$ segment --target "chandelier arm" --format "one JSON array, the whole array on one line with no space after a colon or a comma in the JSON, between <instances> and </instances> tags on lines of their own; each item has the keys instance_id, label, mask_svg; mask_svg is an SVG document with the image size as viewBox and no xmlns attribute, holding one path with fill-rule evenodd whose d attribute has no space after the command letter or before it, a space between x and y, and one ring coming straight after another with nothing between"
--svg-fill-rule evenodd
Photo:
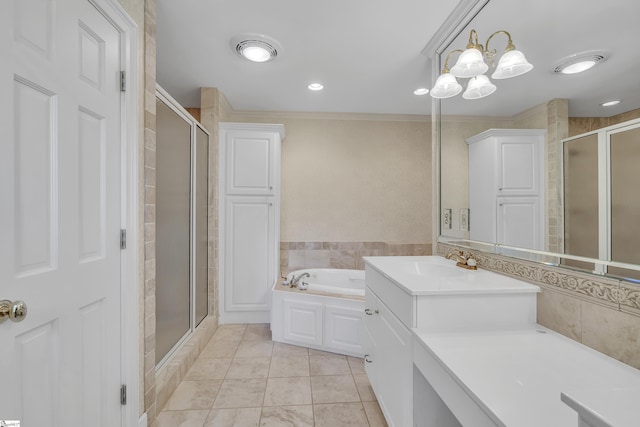
<instances>
[{"instance_id":1,"label":"chandelier arm","mask_svg":"<svg viewBox=\"0 0 640 427\"><path fill-rule=\"evenodd\" d=\"M458 49L451 51L447 56L445 60L445 61L441 75L442 74L449 73L449 69L448 62L452 54L457 53L461 53L464 51L460 49Z\"/></svg>"},{"instance_id":2,"label":"chandelier arm","mask_svg":"<svg viewBox=\"0 0 640 427\"><path fill-rule=\"evenodd\" d=\"M498 30L491 34L487 40L485 44L487 52L488 50L489 52L489 44L491 40L495 35L500 34L504 34L508 37L507 46L505 49L505 53L506 52L516 49L513 43L512 42L512 38L510 34L510 33L505 30Z\"/></svg>"}]
</instances>

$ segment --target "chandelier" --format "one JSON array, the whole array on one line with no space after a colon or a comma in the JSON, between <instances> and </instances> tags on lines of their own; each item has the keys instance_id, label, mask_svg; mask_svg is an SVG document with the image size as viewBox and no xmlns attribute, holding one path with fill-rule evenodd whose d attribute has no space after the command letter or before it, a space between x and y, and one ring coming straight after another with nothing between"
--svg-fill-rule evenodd
<instances>
[{"instance_id":1,"label":"chandelier","mask_svg":"<svg viewBox=\"0 0 640 427\"><path fill-rule=\"evenodd\" d=\"M464 99L479 99L494 93L497 88L485 74L493 66L497 51L489 48L490 41L496 34L505 34L508 38L507 45L494 70L490 77L494 79L504 79L519 76L529 71L534 67L526 59L523 53L515 49L511 36L507 31L500 30L491 34L484 46L478 43L478 35L475 29L471 29L469 40L465 50L458 49L454 50L447 55L442 72L430 93L432 97L440 99L453 97L462 91L462 85L458 83L457 78L468 78L467 88L462 95ZM456 63L449 71L448 61L453 53L461 53Z\"/></svg>"}]
</instances>

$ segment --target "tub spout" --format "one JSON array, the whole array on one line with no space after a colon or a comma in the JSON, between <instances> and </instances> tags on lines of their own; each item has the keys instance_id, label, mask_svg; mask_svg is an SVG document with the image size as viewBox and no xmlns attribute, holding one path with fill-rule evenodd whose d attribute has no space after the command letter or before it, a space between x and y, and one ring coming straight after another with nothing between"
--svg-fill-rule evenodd
<instances>
[{"instance_id":1,"label":"tub spout","mask_svg":"<svg viewBox=\"0 0 640 427\"><path fill-rule=\"evenodd\" d=\"M306 277L311 277L309 273L307 272L305 272L301 274L293 277L290 283L290 287L297 287L297 286L300 281L301 280Z\"/></svg>"}]
</instances>

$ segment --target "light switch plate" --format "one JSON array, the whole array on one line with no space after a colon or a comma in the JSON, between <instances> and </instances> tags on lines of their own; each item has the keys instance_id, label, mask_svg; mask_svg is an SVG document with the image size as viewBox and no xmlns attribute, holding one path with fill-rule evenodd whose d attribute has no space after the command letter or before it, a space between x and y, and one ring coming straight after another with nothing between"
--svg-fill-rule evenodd
<instances>
[{"instance_id":1,"label":"light switch plate","mask_svg":"<svg viewBox=\"0 0 640 427\"><path fill-rule=\"evenodd\" d=\"M461 208L460 211L460 222L459 227L461 231L469 231L470 229L469 216L469 209L467 208Z\"/></svg>"}]
</instances>

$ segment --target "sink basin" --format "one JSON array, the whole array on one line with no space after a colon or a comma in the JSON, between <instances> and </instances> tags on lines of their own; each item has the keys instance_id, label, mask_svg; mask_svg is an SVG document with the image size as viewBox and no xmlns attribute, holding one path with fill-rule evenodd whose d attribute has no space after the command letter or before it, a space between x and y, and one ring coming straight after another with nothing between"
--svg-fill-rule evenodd
<instances>
[{"instance_id":1,"label":"sink basin","mask_svg":"<svg viewBox=\"0 0 640 427\"><path fill-rule=\"evenodd\" d=\"M400 262L395 265L393 269L397 269L398 273L423 277L440 278L446 278L461 277L467 274L467 271L453 265L442 265L438 263L426 262Z\"/></svg>"}]
</instances>

